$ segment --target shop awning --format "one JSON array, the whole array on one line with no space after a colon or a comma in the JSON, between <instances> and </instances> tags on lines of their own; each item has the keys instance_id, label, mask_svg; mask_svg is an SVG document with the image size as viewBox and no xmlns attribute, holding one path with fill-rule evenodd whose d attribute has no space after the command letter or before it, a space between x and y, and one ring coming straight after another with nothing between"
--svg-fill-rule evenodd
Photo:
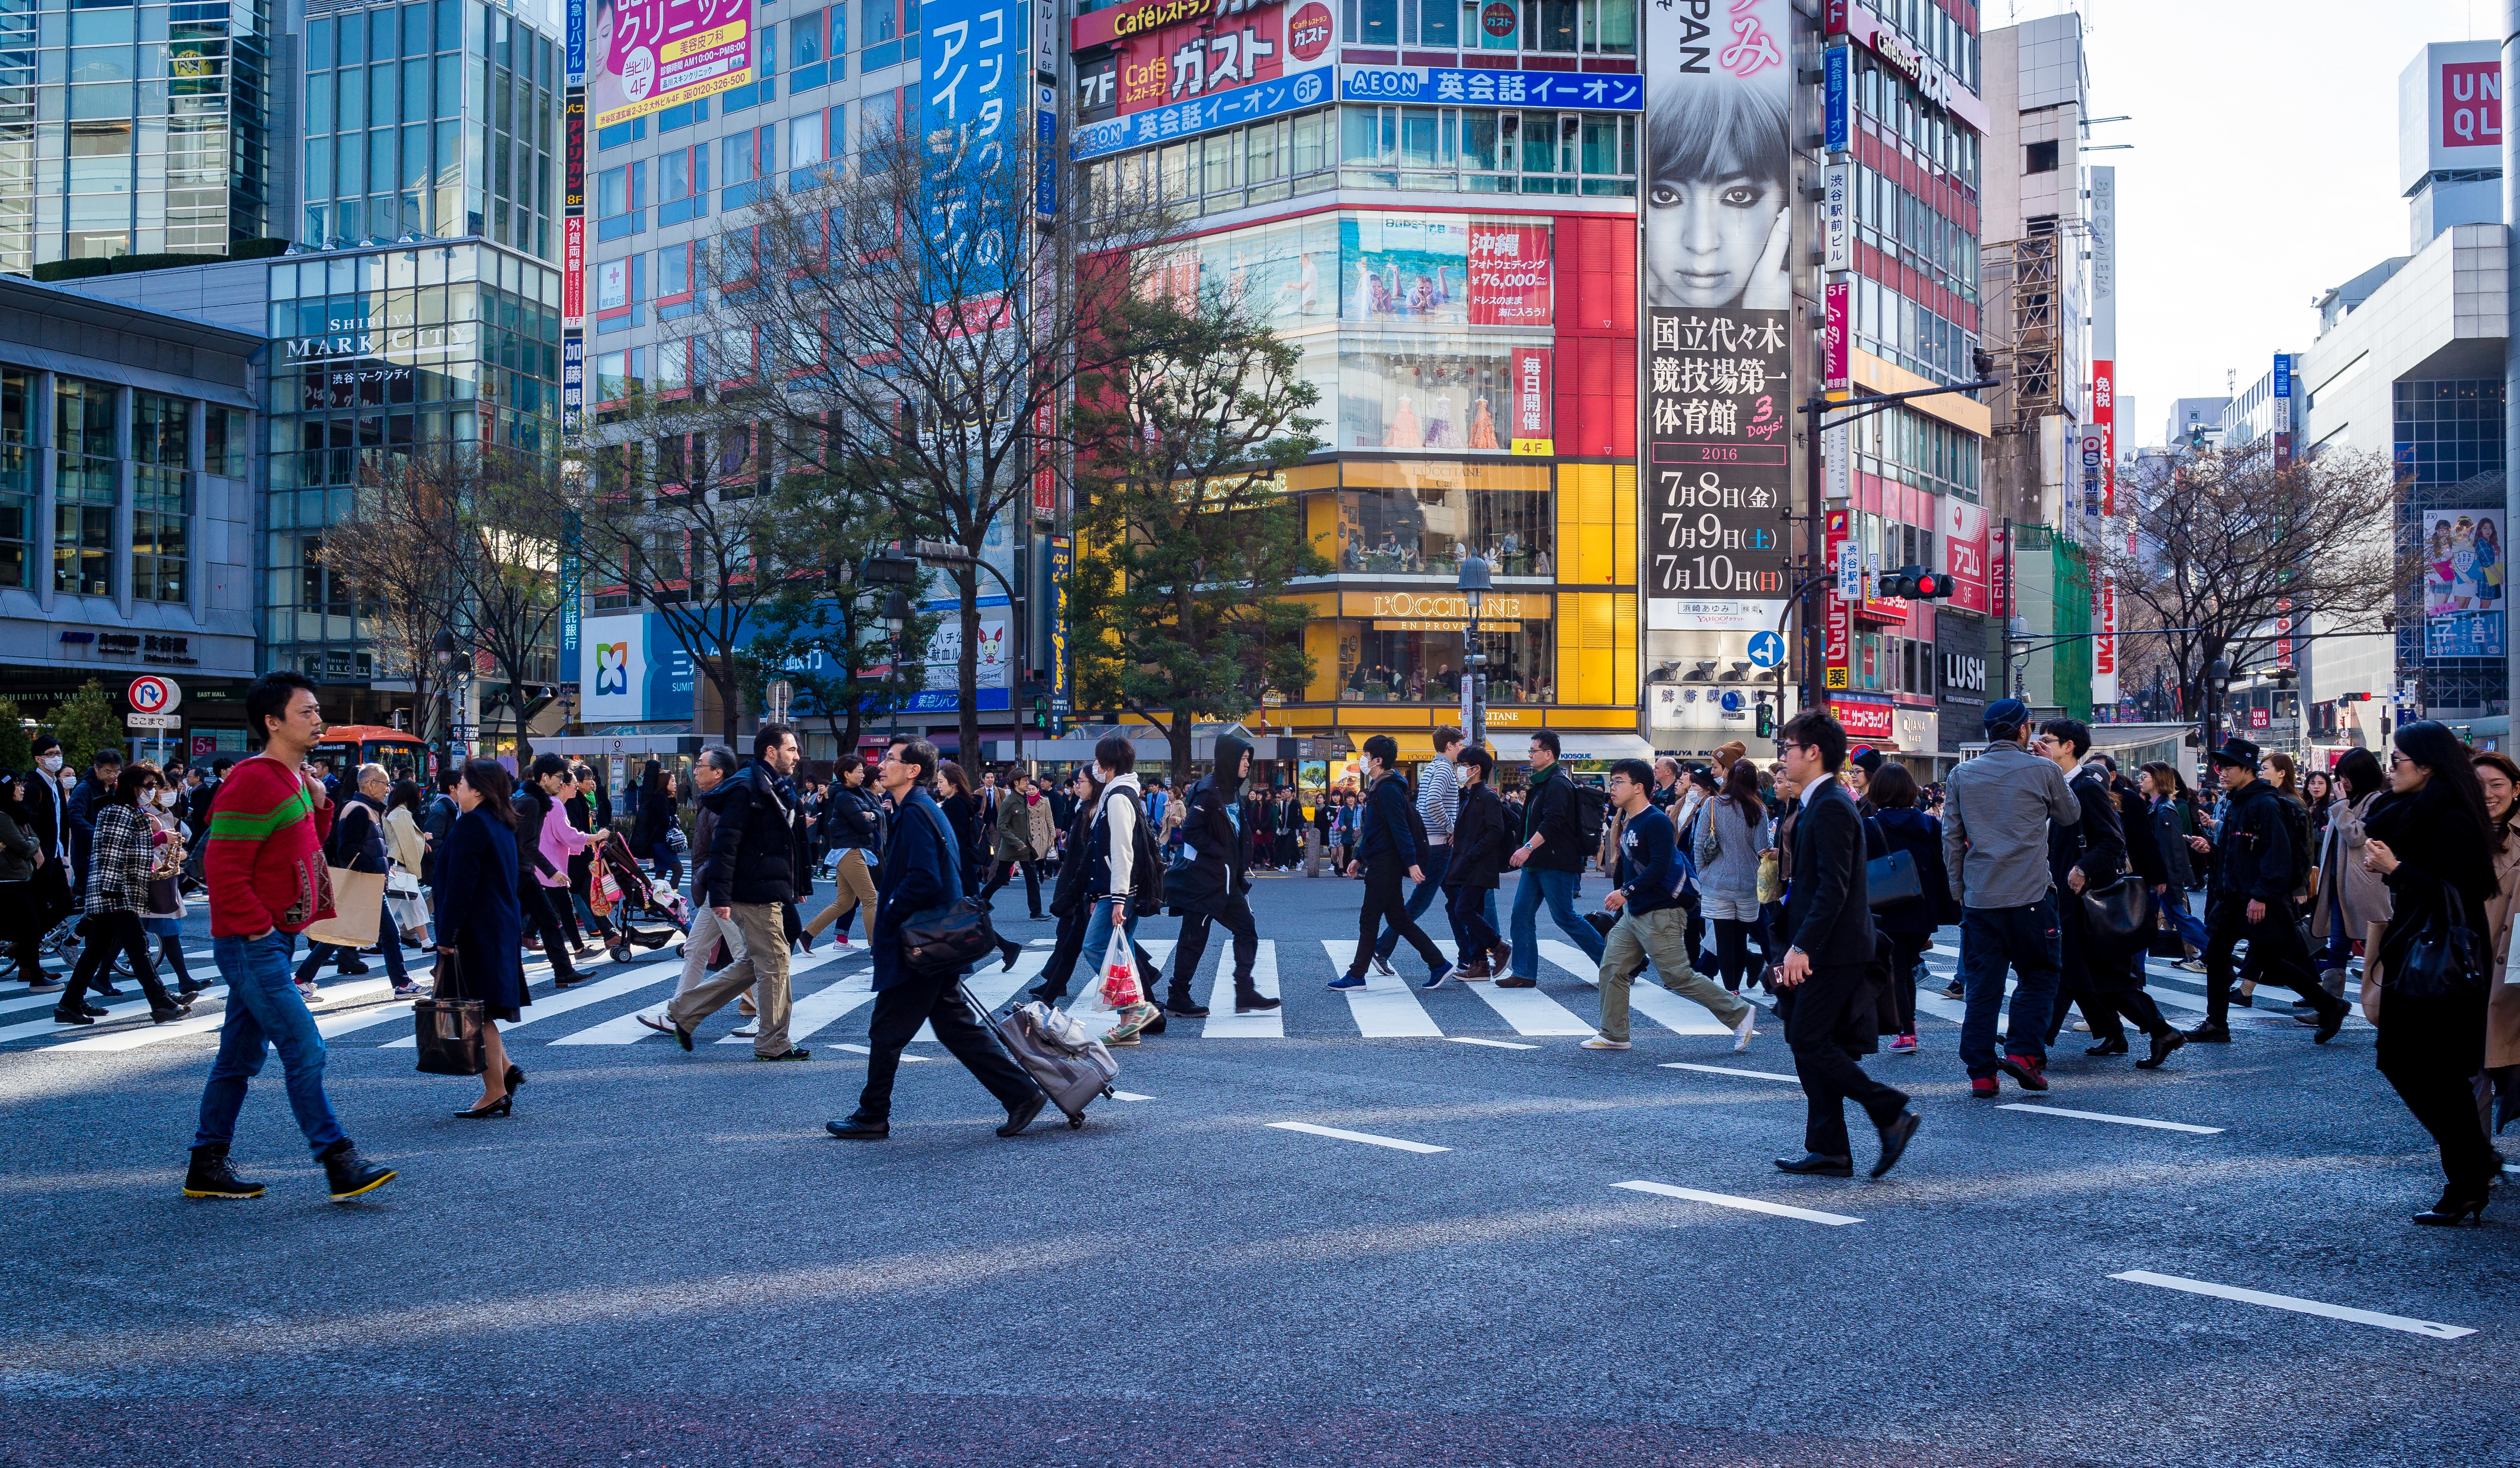
<instances>
[{"instance_id":1,"label":"shop awning","mask_svg":"<svg viewBox=\"0 0 2520 1468\"><path fill-rule=\"evenodd\" d=\"M1648 740L1631 733L1574 734L1560 733L1560 758L1605 761L1632 757L1650 761L1654 757L1654 748Z\"/></svg>"}]
</instances>

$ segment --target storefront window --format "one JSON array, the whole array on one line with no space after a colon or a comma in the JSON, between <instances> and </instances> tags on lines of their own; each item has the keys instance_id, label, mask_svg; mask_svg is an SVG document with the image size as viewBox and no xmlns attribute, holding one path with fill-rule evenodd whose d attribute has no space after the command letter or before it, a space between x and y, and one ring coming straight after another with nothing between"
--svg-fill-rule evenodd
<instances>
[{"instance_id":1,"label":"storefront window","mask_svg":"<svg viewBox=\"0 0 2520 1468\"><path fill-rule=\"evenodd\" d=\"M1339 701L1353 703L1459 704L1464 656L1464 633L1461 622L1429 622L1399 619L1352 619L1339 621ZM1480 646L1488 660L1487 702L1494 704L1552 703L1550 622L1542 620L1480 623Z\"/></svg>"},{"instance_id":2,"label":"storefront window","mask_svg":"<svg viewBox=\"0 0 2520 1468\"><path fill-rule=\"evenodd\" d=\"M1463 551L1474 552L1491 562L1494 575L1551 577L1554 573L1552 493L1549 491L1478 489L1440 487L1347 490L1338 494L1340 527L1339 572L1360 574L1455 576Z\"/></svg>"},{"instance_id":3,"label":"storefront window","mask_svg":"<svg viewBox=\"0 0 2520 1468\"><path fill-rule=\"evenodd\" d=\"M1549 350L1502 338L1353 331L1341 334L1336 447L1499 453L1510 451L1514 437L1549 437L1515 432L1513 416L1517 357Z\"/></svg>"}]
</instances>

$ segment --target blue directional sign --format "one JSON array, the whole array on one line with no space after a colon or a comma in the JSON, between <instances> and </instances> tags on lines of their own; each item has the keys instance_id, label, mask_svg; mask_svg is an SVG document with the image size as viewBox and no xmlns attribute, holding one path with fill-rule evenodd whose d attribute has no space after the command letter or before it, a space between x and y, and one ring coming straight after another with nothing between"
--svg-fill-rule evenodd
<instances>
[{"instance_id":1,"label":"blue directional sign","mask_svg":"<svg viewBox=\"0 0 2520 1468\"><path fill-rule=\"evenodd\" d=\"M1782 636L1772 630L1764 630L1754 634L1748 642L1748 657L1755 666L1765 669L1778 666L1786 658L1786 645Z\"/></svg>"}]
</instances>

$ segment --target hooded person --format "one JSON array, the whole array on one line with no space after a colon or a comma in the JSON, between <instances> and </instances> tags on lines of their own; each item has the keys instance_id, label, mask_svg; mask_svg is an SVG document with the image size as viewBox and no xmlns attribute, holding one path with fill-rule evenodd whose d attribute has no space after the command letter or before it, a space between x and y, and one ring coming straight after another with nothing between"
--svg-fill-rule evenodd
<instances>
[{"instance_id":1,"label":"hooded person","mask_svg":"<svg viewBox=\"0 0 2520 1468\"><path fill-rule=\"evenodd\" d=\"M1248 904L1247 841L1241 826L1244 788L1251 772L1253 745L1237 732L1219 735L1213 770L1191 789L1178 834L1183 845L1165 883L1168 905L1182 921L1169 991L1162 1005L1171 1014L1199 1018L1210 1012L1192 996L1191 986L1196 976L1213 924L1221 923L1234 939L1236 1011L1240 1015L1278 1010L1282 1000L1258 993L1252 974L1259 946L1256 927Z\"/></svg>"}]
</instances>

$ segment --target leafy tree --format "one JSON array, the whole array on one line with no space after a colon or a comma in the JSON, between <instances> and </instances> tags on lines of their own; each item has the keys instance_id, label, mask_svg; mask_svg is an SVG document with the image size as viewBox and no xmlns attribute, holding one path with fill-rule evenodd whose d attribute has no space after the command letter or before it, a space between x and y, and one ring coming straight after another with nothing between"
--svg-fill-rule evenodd
<instances>
[{"instance_id":1,"label":"leafy tree","mask_svg":"<svg viewBox=\"0 0 2520 1468\"><path fill-rule=\"evenodd\" d=\"M1298 377L1300 353L1220 290L1207 290L1190 301L1133 298L1107 318L1112 360L1084 378L1076 419L1081 455L1078 562L1069 596L1079 681L1086 705L1121 708L1165 722L1175 770L1190 768L1194 721L1237 717L1259 705L1272 687L1300 697L1312 669L1302 642L1308 609L1280 598L1288 580L1329 570L1303 534L1299 506L1282 491L1281 476L1321 446L1313 435L1318 390Z\"/></svg>"},{"instance_id":2,"label":"leafy tree","mask_svg":"<svg viewBox=\"0 0 2520 1468\"><path fill-rule=\"evenodd\" d=\"M67 768L85 769L100 750L122 751L125 739L121 716L115 711L112 699L100 682L92 679L55 709L49 730L62 743Z\"/></svg>"},{"instance_id":3,"label":"leafy tree","mask_svg":"<svg viewBox=\"0 0 2520 1468\"><path fill-rule=\"evenodd\" d=\"M27 770L32 764L32 740L20 706L14 699L0 698L0 768L21 772Z\"/></svg>"}]
</instances>

